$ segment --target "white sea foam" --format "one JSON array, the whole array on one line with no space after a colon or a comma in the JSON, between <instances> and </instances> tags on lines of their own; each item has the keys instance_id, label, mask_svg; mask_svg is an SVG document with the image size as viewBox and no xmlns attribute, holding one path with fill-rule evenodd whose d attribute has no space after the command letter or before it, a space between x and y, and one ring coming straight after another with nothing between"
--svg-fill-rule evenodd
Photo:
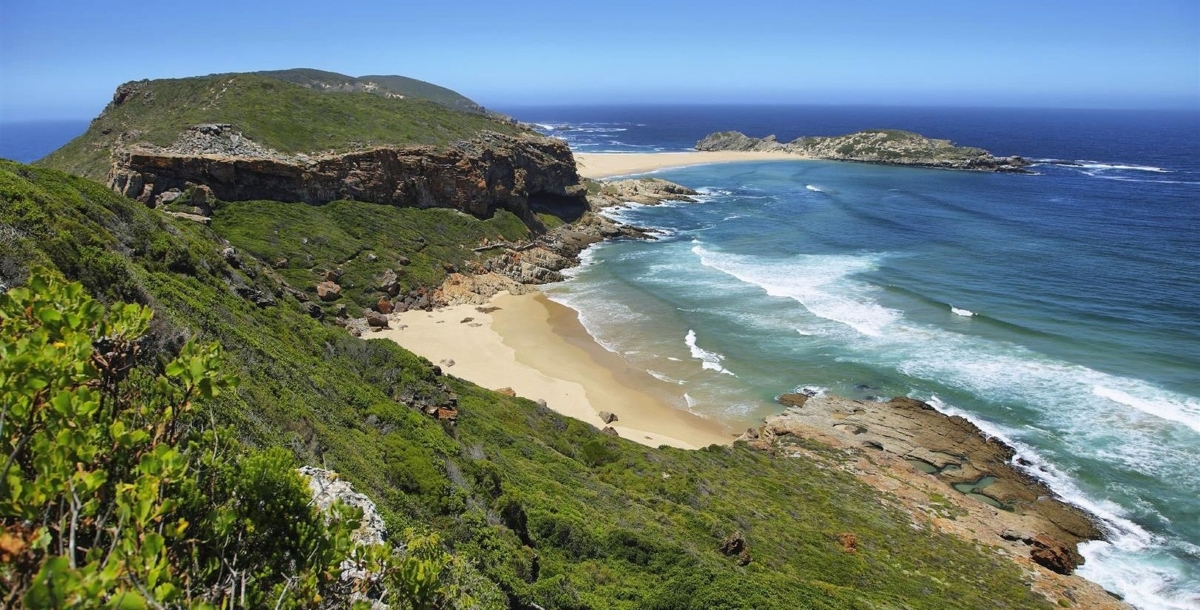
<instances>
[{"instance_id":1,"label":"white sea foam","mask_svg":"<svg viewBox=\"0 0 1200 610\"><path fill-rule=\"evenodd\" d=\"M847 283L848 276L872 269L876 263L878 256L804 255L781 261L764 262L761 258L709 251L697 242L691 251L699 256L702 264L764 289L771 296L786 297L797 301L816 316L843 324L866 336L879 337L889 325L899 318L899 312L880 306L863 293L866 285Z\"/></svg>"},{"instance_id":2,"label":"white sea foam","mask_svg":"<svg viewBox=\"0 0 1200 610\"><path fill-rule=\"evenodd\" d=\"M1131 407L1141 412L1160 418L1183 424L1200 433L1200 405L1195 401L1157 397L1149 398L1134 396L1124 391L1098 385L1092 388L1092 394L1120 404Z\"/></svg>"},{"instance_id":3,"label":"white sea foam","mask_svg":"<svg viewBox=\"0 0 1200 610\"><path fill-rule=\"evenodd\" d=\"M1160 167L1117 163L1102 163L1090 161L1077 161L1074 165L1092 170L1106 171L1111 170L1140 171L1158 173L1172 173L1171 171Z\"/></svg>"},{"instance_id":4,"label":"white sea foam","mask_svg":"<svg viewBox=\"0 0 1200 610\"><path fill-rule=\"evenodd\" d=\"M690 329L685 337L685 344L689 349L692 357L701 361L702 369L716 371L720 373L731 375L736 377L736 375L722 366L724 356L718 353L706 350L700 347L696 343L696 332Z\"/></svg>"},{"instance_id":5,"label":"white sea foam","mask_svg":"<svg viewBox=\"0 0 1200 610\"><path fill-rule=\"evenodd\" d=\"M825 191L818 187L811 184L806 184L805 187L807 190L820 193L824 193Z\"/></svg>"},{"instance_id":6,"label":"white sea foam","mask_svg":"<svg viewBox=\"0 0 1200 610\"><path fill-rule=\"evenodd\" d=\"M952 313L958 316L971 317L975 315L972 311L965 309L952 306L951 305L950 309Z\"/></svg>"},{"instance_id":7,"label":"white sea foam","mask_svg":"<svg viewBox=\"0 0 1200 610\"><path fill-rule=\"evenodd\" d=\"M665 374L651 369L647 369L647 372L652 376L661 381L680 385L684 385L685 381L672 378Z\"/></svg>"}]
</instances>

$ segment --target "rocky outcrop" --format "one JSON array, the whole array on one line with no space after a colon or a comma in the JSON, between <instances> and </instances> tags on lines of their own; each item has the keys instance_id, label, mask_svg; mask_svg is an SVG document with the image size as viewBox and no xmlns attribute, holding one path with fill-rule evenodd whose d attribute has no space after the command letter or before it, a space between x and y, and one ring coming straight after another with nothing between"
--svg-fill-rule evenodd
<instances>
[{"instance_id":1,"label":"rocky outcrop","mask_svg":"<svg viewBox=\"0 0 1200 610\"><path fill-rule=\"evenodd\" d=\"M817 395L766 421L758 439L749 439L752 445L771 450L786 449L794 438L811 438L835 446L896 459L907 463L907 468L930 476L945 486L947 492L956 492L993 516L1006 515L1004 531L996 536L1026 544L1033 560L1061 574L1070 574L1083 559L1074 549L1079 542L1103 538L1091 515L1058 499L1045 484L1014 465L1014 450L996 438L987 436L965 418L944 415L925 403L900 396L884 403Z\"/></svg>"},{"instance_id":2,"label":"rocky outcrop","mask_svg":"<svg viewBox=\"0 0 1200 610\"><path fill-rule=\"evenodd\" d=\"M779 142L773 135L758 139L735 131L713 133L698 142L695 149L702 151L779 151L794 154L803 158L978 171L1022 172L1029 162L1020 157L997 158L982 148L956 146L948 140L927 138L916 133L899 130L866 130L847 135L828 137L801 137L787 143Z\"/></svg>"},{"instance_id":3,"label":"rocky outcrop","mask_svg":"<svg viewBox=\"0 0 1200 610\"><path fill-rule=\"evenodd\" d=\"M653 205L668 201L695 202L694 196L699 195L697 191L665 180L647 177L610 182L605 182L601 186L596 200L605 202L614 201L622 203L632 202L647 205Z\"/></svg>"},{"instance_id":4,"label":"rocky outcrop","mask_svg":"<svg viewBox=\"0 0 1200 610\"><path fill-rule=\"evenodd\" d=\"M355 491L349 483L339 479L335 472L309 466L299 468L299 473L307 477L314 504L323 512L327 513L335 502L339 502L362 509L363 513L359 528L352 534L353 541L357 544L365 545L382 544L388 536L386 526L373 501L363 494Z\"/></svg>"},{"instance_id":5,"label":"rocky outcrop","mask_svg":"<svg viewBox=\"0 0 1200 610\"><path fill-rule=\"evenodd\" d=\"M115 152L107 183L114 191L155 206L164 192L206 186L217 199L233 201L258 199L318 204L340 199L351 199L409 207L449 207L484 218L498 209L506 209L533 223L532 205L552 211L557 207L583 208L585 193L569 148L560 140L531 135L510 136L491 132L441 148L429 146L387 147L316 157L283 154L255 144L226 125L201 125L186 131L171 148L135 146Z\"/></svg>"}]
</instances>

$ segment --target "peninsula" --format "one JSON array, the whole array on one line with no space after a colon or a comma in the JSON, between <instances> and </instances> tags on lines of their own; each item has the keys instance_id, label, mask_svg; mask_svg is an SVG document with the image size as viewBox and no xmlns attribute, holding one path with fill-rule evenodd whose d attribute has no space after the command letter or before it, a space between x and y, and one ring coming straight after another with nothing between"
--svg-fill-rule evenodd
<instances>
[{"instance_id":1,"label":"peninsula","mask_svg":"<svg viewBox=\"0 0 1200 610\"><path fill-rule=\"evenodd\" d=\"M801 158L962 170L1004 172L1022 172L1029 162L1020 157L996 157L984 149L974 147L956 146L948 140L928 138L913 132L891 129L862 130L842 136L824 137L806 136L786 143L780 142L772 135L761 138L750 137L740 132L732 131L713 133L696 143L695 148L700 151L782 152Z\"/></svg>"}]
</instances>

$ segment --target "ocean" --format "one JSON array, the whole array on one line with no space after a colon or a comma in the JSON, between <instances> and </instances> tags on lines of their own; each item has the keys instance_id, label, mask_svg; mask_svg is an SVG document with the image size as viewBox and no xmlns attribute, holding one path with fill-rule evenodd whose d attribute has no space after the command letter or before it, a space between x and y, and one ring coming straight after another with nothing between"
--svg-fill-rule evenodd
<instances>
[{"instance_id":1,"label":"ocean","mask_svg":"<svg viewBox=\"0 0 1200 610\"><path fill-rule=\"evenodd\" d=\"M546 288L550 297L577 310L588 331L606 347L678 389L666 398L682 408L738 425L753 424L781 410L773 396L795 390L868 398L904 395L926 400L944 412L961 415L1010 444L1057 493L1102 518L1110 541L1084 544L1086 563L1078 572L1141 608L1200 608L1200 350L1200 114L1185 112L760 106L756 107L677 107L513 108L506 111L581 151L638 152L686 150L707 133L735 128L754 136L836 135L866 128L901 128L1036 161L1029 175L991 174L811 161L701 165L653 174L702 191L701 203L623 207L615 217L657 231L658 241L615 241L592 247L568 281Z\"/></svg>"},{"instance_id":2,"label":"ocean","mask_svg":"<svg viewBox=\"0 0 1200 610\"><path fill-rule=\"evenodd\" d=\"M866 128L900 128L1036 160L1030 175L985 174L812 161L707 165L659 172L654 175L702 190L701 203L629 207L613 212L623 221L656 229L658 241L613 241L592 247L568 281L547 287L548 296L577 310L590 333L606 347L678 389L664 399L700 414L745 427L781 410L773 396L797 389L865 398L908 395L969 419L1010 444L1057 493L1102 518L1110 541L1087 543L1081 573L1141 608L1200 608L1200 355L1200 114L1189 112L749 106L669 107L500 108L583 151L641 152L686 150L711 131L735 129L757 136L835 135ZM87 129L87 121L0 125L0 156L26 162L38 159Z\"/></svg>"}]
</instances>

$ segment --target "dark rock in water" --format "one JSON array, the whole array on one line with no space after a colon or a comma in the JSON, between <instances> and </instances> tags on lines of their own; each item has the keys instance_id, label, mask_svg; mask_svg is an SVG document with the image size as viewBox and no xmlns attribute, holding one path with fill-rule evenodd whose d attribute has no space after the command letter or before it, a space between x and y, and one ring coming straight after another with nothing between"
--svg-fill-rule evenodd
<instances>
[{"instance_id":1,"label":"dark rock in water","mask_svg":"<svg viewBox=\"0 0 1200 610\"><path fill-rule=\"evenodd\" d=\"M789 393L780 395L777 399L777 402L788 407L802 407L810 397L808 394L800 393Z\"/></svg>"}]
</instances>

